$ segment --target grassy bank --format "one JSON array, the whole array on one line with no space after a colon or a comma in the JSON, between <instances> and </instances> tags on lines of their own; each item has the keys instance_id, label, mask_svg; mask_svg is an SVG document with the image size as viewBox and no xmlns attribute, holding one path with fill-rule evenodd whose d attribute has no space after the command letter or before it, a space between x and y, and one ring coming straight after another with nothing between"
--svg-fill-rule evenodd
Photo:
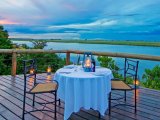
<instances>
[{"instance_id":1,"label":"grassy bank","mask_svg":"<svg viewBox=\"0 0 160 120\"><path fill-rule=\"evenodd\" d=\"M42 40L44 41L51 42L55 42L70 43L74 43L89 44L103 44L118 45L124 45L139 46L149 46L156 47L160 47L160 42L154 42L140 41L124 41L110 40ZM14 41L34 41L34 39L32 40L26 40L14 39Z\"/></svg>"}]
</instances>

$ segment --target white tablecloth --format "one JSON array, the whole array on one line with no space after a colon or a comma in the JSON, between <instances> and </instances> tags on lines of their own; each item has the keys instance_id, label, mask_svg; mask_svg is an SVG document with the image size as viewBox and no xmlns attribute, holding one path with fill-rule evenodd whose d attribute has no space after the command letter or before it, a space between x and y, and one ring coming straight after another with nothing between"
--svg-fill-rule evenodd
<instances>
[{"instance_id":1,"label":"white tablecloth","mask_svg":"<svg viewBox=\"0 0 160 120\"><path fill-rule=\"evenodd\" d=\"M58 93L58 97L65 102L64 115L64 120L67 120L73 112L78 112L82 107L86 109L94 108L92 109L97 110L102 114L100 115L104 115L105 112L108 107L108 94L111 90L111 78L113 78L111 70L110 70L106 68L96 67L96 72L84 72L82 68L80 66L75 68L76 67L71 66L65 67L60 69L55 73L54 80L57 80L59 84Z\"/></svg>"}]
</instances>

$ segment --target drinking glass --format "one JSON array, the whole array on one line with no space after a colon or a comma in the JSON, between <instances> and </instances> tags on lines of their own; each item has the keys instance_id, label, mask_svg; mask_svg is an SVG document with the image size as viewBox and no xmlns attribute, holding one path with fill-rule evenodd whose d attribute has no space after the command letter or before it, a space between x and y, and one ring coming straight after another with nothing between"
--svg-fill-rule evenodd
<instances>
[{"instance_id":1,"label":"drinking glass","mask_svg":"<svg viewBox=\"0 0 160 120\"><path fill-rule=\"evenodd\" d=\"M80 63L80 67L81 65L82 67L83 61L80 61L79 65Z\"/></svg>"}]
</instances>

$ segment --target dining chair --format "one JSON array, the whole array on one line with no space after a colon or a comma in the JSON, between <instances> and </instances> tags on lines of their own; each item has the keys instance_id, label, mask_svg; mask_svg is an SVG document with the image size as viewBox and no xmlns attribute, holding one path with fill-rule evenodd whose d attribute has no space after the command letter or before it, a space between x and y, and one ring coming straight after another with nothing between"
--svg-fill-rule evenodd
<instances>
[{"instance_id":1,"label":"dining chair","mask_svg":"<svg viewBox=\"0 0 160 120\"><path fill-rule=\"evenodd\" d=\"M38 79L36 73L37 75L37 69L36 60L34 59L30 59L32 60L23 60L23 64L24 68L23 66L24 82L24 91L23 104L23 108L22 119L24 120L25 118L25 114L38 111L43 111L54 112L54 117L56 120L56 112L57 100L57 96L58 82L55 80L52 81L54 82L44 83L37 83ZM46 101L45 103L41 103L37 101L35 101L36 93L37 94L41 94L44 93L52 93L50 94L54 95L54 101L50 101L52 102ZM32 106L34 109L29 111L25 109L26 105L26 94L31 94L33 95ZM46 104L50 104L53 103L54 105L54 111L52 110L45 109L46 105ZM27 85L28 82L26 81L30 80L31 77L33 81L33 83L32 87L31 87ZM39 109L35 107L35 102L38 104L43 106L43 109ZM26 88L30 87L30 89L29 90ZM42 78L41 81L43 81ZM45 78L44 81L46 81Z\"/></svg>"},{"instance_id":2,"label":"dining chair","mask_svg":"<svg viewBox=\"0 0 160 120\"><path fill-rule=\"evenodd\" d=\"M137 77L138 67L139 61L126 58L125 59L124 68L124 72L123 79L121 79L115 78L111 80L111 92L109 94L109 116L111 113L111 107L114 107L118 105L125 105L134 107L135 113L137 110L137 96L136 92L137 86L136 87ZM126 92L128 91L132 91L130 90L134 90L134 105L132 104L125 104L127 103L121 104L117 104L113 106L111 106L111 100L117 100L124 99L125 103L127 98ZM119 98L112 98L112 92L113 90L122 91L124 91L124 96ZM127 79L133 80L134 85L131 85L127 84Z\"/></svg>"},{"instance_id":3,"label":"dining chair","mask_svg":"<svg viewBox=\"0 0 160 120\"><path fill-rule=\"evenodd\" d=\"M79 54L77 54L75 63L78 65L80 64L81 59L81 55Z\"/></svg>"}]
</instances>

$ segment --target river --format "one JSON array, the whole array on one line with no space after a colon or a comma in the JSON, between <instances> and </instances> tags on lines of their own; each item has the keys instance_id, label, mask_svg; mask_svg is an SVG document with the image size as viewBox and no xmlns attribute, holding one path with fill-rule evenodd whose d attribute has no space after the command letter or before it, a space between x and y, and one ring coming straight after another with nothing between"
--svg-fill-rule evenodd
<instances>
[{"instance_id":1,"label":"river","mask_svg":"<svg viewBox=\"0 0 160 120\"><path fill-rule=\"evenodd\" d=\"M135 46L119 45L115 45L97 44L88 44L70 43L64 43L52 42L48 42L46 47L44 49L62 50L81 50L85 51L86 50L100 52L115 52L139 54L149 55L160 56L160 47L156 47L140 46ZM140 77L141 78L143 73L146 68L152 68L156 65L160 65L160 62L154 61L142 60L138 60L140 61L139 65L139 69L138 74ZM122 67L123 67L123 63L124 59L122 58L114 58L114 59L119 66ZM31 47L34 45L30 42L22 41L13 41L14 43L23 44L25 43L26 44ZM78 57L75 55L71 55L71 61L73 61L74 62L76 57ZM64 57L64 54L61 54L61 57Z\"/></svg>"}]
</instances>

